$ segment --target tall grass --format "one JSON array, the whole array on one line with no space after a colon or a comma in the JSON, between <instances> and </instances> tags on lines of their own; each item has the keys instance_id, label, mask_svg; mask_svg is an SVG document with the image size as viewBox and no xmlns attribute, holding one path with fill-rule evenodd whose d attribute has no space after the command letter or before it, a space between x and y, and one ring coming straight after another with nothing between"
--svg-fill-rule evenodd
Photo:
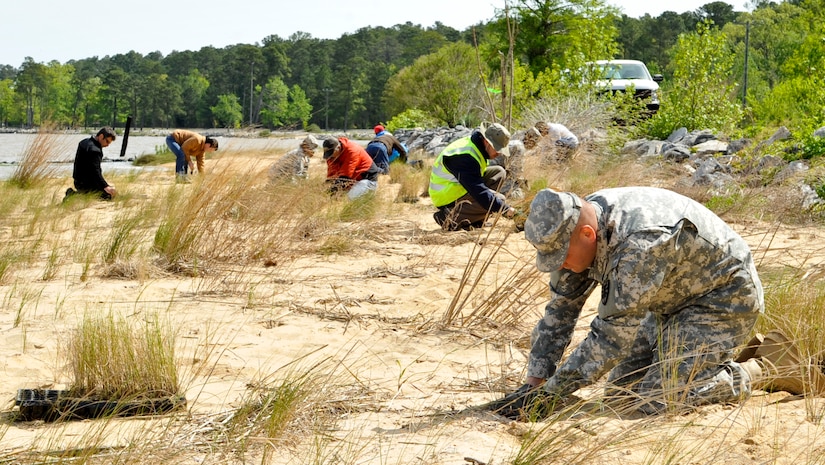
<instances>
[{"instance_id":1,"label":"tall grass","mask_svg":"<svg viewBox=\"0 0 825 465\"><path fill-rule=\"evenodd\" d=\"M429 178L431 167L431 163L422 160L422 168L414 168L409 165L398 163L394 163L390 165L390 182L399 184L399 188L396 201L406 203L415 203L419 201L420 197L428 195Z\"/></svg>"},{"instance_id":2,"label":"tall grass","mask_svg":"<svg viewBox=\"0 0 825 465\"><path fill-rule=\"evenodd\" d=\"M70 389L76 397L93 396L100 399L151 398L178 395L181 391L175 357L175 331L157 316L139 325L110 313L102 316L85 315L83 319L68 341L66 351L71 382Z\"/></svg>"},{"instance_id":3,"label":"tall grass","mask_svg":"<svg viewBox=\"0 0 825 465\"><path fill-rule=\"evenodd\" d=\"M104 263L111 263L118 259L123 259L128 260L134 255L138 248L138 243L133 237L133 233L140 223L140 218L129 215L124 215L116 219L108 243L104 245L103 256Z\"/></svg>"},{"instance_id":4,"label":"tall grass","mask_svg":"<svg viewBox=\"0 0 825 465\"><path fill-rule=\"evenodd\" d=\"M309 224L323 227L323 221L319 221L329 201L318 186L282 186L277 189L251 188L248 180L255 177L257 171L254 167L240 173L224 169L219 169L190 185L174 185L167 191L159 225L154 236L153 248L167 264L198 263L202 266L215 261L245 264L277 251L283 262L288 260L290 255L303 253L305 234L318 234L318 231L304 227Z\"/></svg>"},{"instance_id":5,"label":"tall grass","mask_svg":"<svg viewBox=\"0 0 825 465\"><path fill-rule=\"evenodd\" d=\"M58 149L63 143L63 137L53 133L54 125L46 124L41 126L38 132L30 142L26 145L16 168L9 181L13 184L23 188L29 188L41 184L47 179L54 175L56 169L50 163Z\"/></svg>"}]
</instances>

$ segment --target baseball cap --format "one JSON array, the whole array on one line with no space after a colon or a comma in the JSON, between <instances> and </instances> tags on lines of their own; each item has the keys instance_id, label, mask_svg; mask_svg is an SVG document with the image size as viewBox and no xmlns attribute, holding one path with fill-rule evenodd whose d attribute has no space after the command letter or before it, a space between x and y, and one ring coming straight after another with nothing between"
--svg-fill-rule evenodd
<instances>
[{"instance_id":1,"label":"baseball cap","mask_svg":"<svg viewBox=\"0 0 825 465\"><path fill-rule=\"evenodd\" d=\"M384 126L380 125L376 125L374 128L374 130L375 134L379 134L379 133L384 131L385 130Z\"/></svg>"},{"instance_id":2,"label":"baseball cap","mask_svg":"<svg viewBox=\"0 0 825 465\"><path fill-rule=\"evenodd\" d=\"M323 142L324 153L323 157L325 160L331 157L335 148L339 145L338 139L334 137L326 137Z\"/></svg>"},{"instance_id":3,"label":"baseball cap","mask_svg":"<svg viewBox=\"0 0 825 465\"><path fill-rule=\"evenodd\" d=\"M497 152L505 156L509 156L509 148L508 146L511 136L508 130L502 125L498 123L487 124L483 123L480 128L484 137L494 148Z\"/></svg>"},{"instance_id":4,"label":"baseball cap","mask_svg":"<svg viewBox=\"0 0 825 465\"><path fill-rule=\"evenodd\" d=\"M552 272L560 269L566 259L570 241L573 232L578 222L582 206L582 201L577 195L567 192L557 192L551 189L544 189L539 191L531 203L530 212L524 226L525 237L537 250L536 267L543 272Z\"/></svg>"}]
</instances>

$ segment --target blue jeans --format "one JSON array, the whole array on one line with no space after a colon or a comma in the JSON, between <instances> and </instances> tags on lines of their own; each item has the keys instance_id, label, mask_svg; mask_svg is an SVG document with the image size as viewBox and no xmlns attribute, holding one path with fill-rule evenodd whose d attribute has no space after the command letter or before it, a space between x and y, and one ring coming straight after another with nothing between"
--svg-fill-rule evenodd
<instances>
[{"instance_id":1,"label":"blue jeans","mask_svg":"<svg viewBox=\"0 0 825 465\"><path fill-rule=\"evenodd\" d=\"M389 159L386 146L381 142L375 141L369 143L365 149L383 174L389 174Z\"/></svg>"},{"instance_id":2,"label":"blue jeans","mask_svg":"<svg viewBox=\"0 0 825 465\"><path fill-rule=\"evenodd\" d=\"M172 135L168 135L166 139L166 143L170 150L175 154L176 158L176 163L175 170L177 175L186 175L188 171L188 167L185 156L181 148L180 144L178 144Z\"/></svg>"}]
</instances>

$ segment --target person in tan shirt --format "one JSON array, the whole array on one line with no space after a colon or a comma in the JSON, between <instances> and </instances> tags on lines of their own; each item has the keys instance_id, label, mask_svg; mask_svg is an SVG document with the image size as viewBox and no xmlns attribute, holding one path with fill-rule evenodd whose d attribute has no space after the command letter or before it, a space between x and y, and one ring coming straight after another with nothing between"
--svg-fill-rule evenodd
<instances>
[{"instance_id":1,"label":"person in tan shirt","mask_svg":"<svg viewBox=\"0 0 825 465\"><path fill-rule=\"evenodd\" d=\"M184 179L188 173L194 173L195 169L195 163L197 163L197 173L204 173L204 156L206 152L213 152L218 150L218 141L212 137L204 136L193 131L178 129L166 137L166 144L176 156L176 175Z\"/></svg>"}]
</instances>

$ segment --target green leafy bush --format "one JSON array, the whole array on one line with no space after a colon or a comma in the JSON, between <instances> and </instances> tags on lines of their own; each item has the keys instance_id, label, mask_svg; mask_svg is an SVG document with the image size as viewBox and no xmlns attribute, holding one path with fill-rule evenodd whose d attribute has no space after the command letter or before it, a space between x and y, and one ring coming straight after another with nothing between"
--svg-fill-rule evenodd
<instances>
[{"instance_id":1,"label":"green leafy bush","mask_svg":"<svg viewBox=\"0 0 825 465\"><path fill-rule=\"evenodd\" d=\"M710 27L712 23L706 21L699 24L695 33L681 35L673 49L673 57L670 65L673 71L673 77L661 91L661 107L658 113L644 125L644 130L650 137L663 138L679 127L685 127L689 130L702 129L731 133L742 117L742 112L738 103L733 100L735 86L730 79L735 56L726 46L726 34Z\"/></svg>"},{"instance_id":2,"label":"green leafy bush","mask_svg":"<svg viewBox=\"0 0 825 465\"><path fill-rule=\"evenodd\" d=\"M805 159L811 159L820 157L825 155L825 138L811 135L809 135L802 139L798 158Z\"/></svg>"},{"instance_id":3,"label":"green leafy bush","mask_svg":"<svg viewBox=\"0 0 825 465\"><path fill-rule=\"evenodd\" d=\"M397 129L408 128L425 128L438 126L440 122L423 111L414 108L412 109L408 109L397 115L387 122L386 128L391 132Z\"/></svg>"}]
</instances>

